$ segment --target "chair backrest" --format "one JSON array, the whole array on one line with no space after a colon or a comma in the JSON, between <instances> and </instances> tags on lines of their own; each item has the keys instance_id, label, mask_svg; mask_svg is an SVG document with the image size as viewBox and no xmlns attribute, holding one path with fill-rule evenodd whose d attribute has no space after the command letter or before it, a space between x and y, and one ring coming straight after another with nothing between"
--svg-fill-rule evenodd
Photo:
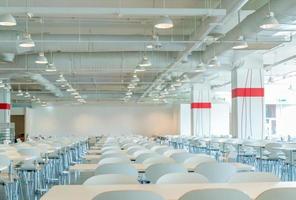
<instances>
[{"instance_id":1,"label":"chair backrest","mask_svg":"<svg viewBox=\"0 0 296 200\"><path fill-rule=\"evenodd\" d=\"M196 172L204 176L211 182L219 183L228 182L231 177L236 173L236 169L232 164L228 163L223 163L209 162L205 162L207 163L202 163L197 166L195 170L195 172Z\"/></svg>"},{"instance_id":2,"label":"chair backrest","mask_svg":"<svg viewBox=\"0 0 296 200\"><path fill-rule=\"evenodd\" d=\"M186 173L187 171L187 169L181 165L179 164L163 163L159 163L161 164L154 164L150 166L146 169L145 175L149 182L150 181L152 183L156 183L157 180L162 176L169 173Z\"/></svg>"},{"instance_id":3,"label":"chair backrest","mask_svg":"<svg viewBox=\"0 0 296 200\"><path fill-rule=\"evenodd\" d=\"M219 200L223 199L228 200L250 200L250 197L241 191L233 189L226 189L220 188L218 189L208 189L194 190L186 193L178 200Z\"/></svg>"},{"instance_id":4,"label":"chair backrest","mask_svg":"<svg viewBox=\"0 0 296 200\"><path fill-rule=\"evenodd\" d=\"M165 163L175 163L175 161L173 159L162 156L158 156L154 157L148 158L143 161L143 164L148 167L149 166L154 164Z\"/></svg>"},{"instance_id":5,"label":"chair backrest","mask_svg":"<svg viewBox=\"0 0 296 200\"><path fill-rule=\"evenodd\" d=\"M160 154L162 154L167 151L171 149L172 149L172 147L164 146L154 149L154 151Z\"/></svg>"},{"instance_id":6,"label":"chair backrest","mask_svg":"<svg viewBox=\"0 0 296 200\"><path fill-rule=\"evenodd\" d=\"M109 164L116 163L130 163L132 162L128 159L130 158L124 157L112 157L108 158L105 158L99 161L98 164L99 165Z\"/></svg>"},{"instance_id":7,"label":"chair backrest","mask_svg":"<svg viewBox=\"0 0 296 200\"><path fill-rule=\"evenodd\" d=\"M112 153L108 154L104 154L99 157L99 160L106 159L104 158L118 157L123 157L127 158L127 155L126 155L122 153Z\"/></svg>"},{"instance_id":8,"label":"chair backrest","mask_svg":"<svg viewBox=\"0 0 296 200\"><path fill-rule=\"evenodd\" d=\"M157 180L156 184L188 184L207 183L208 181L206 177L197 173L170 173L162 176Z\"/></svg>"},{"instance_id":9,"label":"chair backrest","mask_svg":"<svg viewBox=\"0 0 296 200\"><path fill-rule=\"evenodd\" d=\"M182 163L189 158L196 156L196 154L192 154L187 152L177 152L179 153L175 153L171 154L170 158L174 159L177 163Z\"/></svg>"},{"instance_id":10,"label":"chair backrest","mask_svg":"<svg viewBox=\"0 0 296 200\"><path fill-rule=\"evenodd\" d=\"M163 153L164 156L169 157L174 154L176 153L185 152L187 151L183 149L170 149L166 151Z\"/></svg>"},{"instance_id":11,"label":"chair backrest","mask_svg":"<svg viewBox=\"0 0 296 200\"><path fill-rule=\"evenodd\" d=\"M136 153L134 152L141 150L146 150L144 147L140 146L133 146L135 147L131 147L127 149L127 154L132 155L134 154L132 153Z\"/></svg>"},{"instance_id":12,"label":"chair backrest","mask_svg":"<svg viewBox=\"0 0 296 200\"><path fill-rule=\"evenodd\" d=\"M121 150L120 147L116 146L106 146L108 147L104 147L101 149L101 153L103 153L107 151L116 150Z\"/></svg>"},{"instance_id":13,"label":"chair backrest","mask_svg":"<svg viewBox=\"0 0 296 200\"><path fill-rule=\"evenodd\" d=\"M194 169L200 164L202 163L209 162L215 162L217 161L213 158L207 155L206 155L200 154L202 155L197 155L193 157L191 157L187 159L183 162L186 167L187 165L187 168Z\"/></svg>"},{"instance_id":14,"label":"chair backrest","mask_svg":"<svg viewBox=\"0 0 296 200\"><path fill-rule=\"evenodd\" d=\"M140 149L142 150L139 150L133 153L132 156L135 157L136 157L142 154L147 153L155 153L153 151L145 149L144 150Z\"/></svg>"},{"instance_id":15,"label":"chair backrest","mask_svg":"<svg viewBox=\"0 0 296 200\"><path fill-rule=\"evenodd\" d=\"M89 178L82 184L85 185L99 185L104 184L102 185L115 184L137 184L139 183L136 178L137 177L131 176L130 176L122 174L105 174L101 175L97 175Z\"/></svg>"},{"instance_id":16,"label":"chair backrest","mask_svg":"<svg viewBox=\"0 0 296 200\"><path fill-rule=\"evenodd\" d=\"M296 189L294 188L274 188L265 191L259 195L256 199L257 200L294 200L296 196Z\"/></svg>"},{"instance_id":17,"label":"chair backrest","mask_svg":"<svg viewBox=\"0 0 296 200\"><path fill-rule=\"evenodd\" d=\"M0 171L4 170L8 168L11 162L11 161L8 156L4 155L0 155Z\"/></svg>"},{"instance_id":18,"label":"chair backrest","mask_svg":"<svg viewBox=\"0 0 296 200\"><path fill-rule=\"evenodd\" d=\"M131 190L126 190L122 191L112 191L106 192L99 194L91 200L140 200L165 200L163 197L155 193L149 191Z\"/></svg>"},{"instance_id":19,"label":"chair backrest","mask_svg":"<svg viewBox=\"0 0 296 200\"><path fill-rule=\"evenodd\" d=\"M118 150L111 149L113 150L107 150L103 152L101 152L101 155L112 154L124 154L122 151L117 149Z\"/></svg>"},{"instance_id":20,"label":"chair backrest","mask_svg":"<svg viewBox=\"0 0 296 200\"><path fill-rule=\"evenodd\" d=\"M154 158L159 156L159 154L155 153L144 153L139 155L138 155L135 160L135 163L142 163L146 160L150 158Z\"/></svg>"},{"instance_id":21,"label":"chair backrest","mask_svg":"<svg viewBox=\"0 0 296 200\"><path fill-rule=\"evenodd\" d=\"M135 177L138 177L138 173L137 169L132 166L131 164L121 163L117 163L113 164L109 164L99 165L95 170L95 175L108 174L122 174Z\"/></svg>"},{"instance_id":22,"label":"chair backrest","mask_svg":"<svg viewBox=\"0 0 296 200\"><path fill-rule=\"evenodd\" d=\"M237 173L232 176L229 181L231 183L236 183L253 182L279 182L280 180L278 177L271 173L261 172L239 172L241 173Z\"/></svg>"}]
</instances>

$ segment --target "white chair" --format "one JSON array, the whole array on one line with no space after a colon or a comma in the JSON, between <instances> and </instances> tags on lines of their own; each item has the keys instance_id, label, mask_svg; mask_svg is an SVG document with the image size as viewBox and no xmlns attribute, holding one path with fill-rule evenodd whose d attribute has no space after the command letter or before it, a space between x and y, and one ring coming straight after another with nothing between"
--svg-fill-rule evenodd
<instances>
[{"instance_id":1,"label":"white chair","mask_svg":"<svg viewBox=\"0 0 296 200\"><path fill-rule=\"evenodd\" d=\"M144 149L145 150L140 149L142 150L139 150L133 153L132 156L135 157L136 157L142 154L147 153L156 153L154 152L153 151Z\"/></svg>"},{"instance_id":2,"label":"white chair","mask_svg":"<svg viewBox=\"0 0 296 200\"><path fill-rule=\"evenodd\" d=\"M174 154L176 153L185 152L187 151L183 149L170 149L166 151L163 153L164 156L169 157Z\"/></svg>"},{"instance_id":3,"label":"white chair","mask_svg":"<svg viewBox=\"0 0 296 200\"><path fill-rule=\"evenodd\" d=\"M106 164L98 166L95 170L95 175L108 174L122 174L135 177L137 178L138 177L138 173L137 169L132 166L131 164L121 163L116 163L114 164Z\"/></svg>"},{"instance_id":4,"label":"white chair","mask_svg":"<svg viewBox=\"0 0 296 200\"><path fill-rule=\"evenodd\" d=\"M0 155L0 171L3 171L8 169L10 165L11 161L8 156L4 155Z\"/></svg>"},{"instance_id":5,"label":"white chair","mask_svg":"<svg viewBox=\"0 0 296 200\"><path fill-rule=\"evenodd\" d=\"M112 154L125 154L120 150L109 150L102 152L101 155Z\"/></svg>"},{"instance_id":6,"label":"white chair","mask_svg":"<svg viewBox=\"0 0 296 200\"><path fill-rule=\"evenodd\" d=\"M170 173L162 176L157 180L156 184L192 184L203 183L207 183L208 181L208 179L202 175L201 175L197 173Z\"/></svg>"},{"instance_id":7,"label":"white chair","mask_svg":"<svg viewBox=\"0 0 296 200\"><path fill-rule=\"evenodd\" d=\"M163 197L155 193L149 191L131 190L125 190L123 191L114 191L106 192L99 194L91 200L165 200Z\"/></svg>"},{"instance_id":8,"label":"white chair","mask_svg":"<svg viewBox=\"0 0 296 200\"><path fill-rule=\"evenodd\" d=\"M256 199L257 200L295 200L296 194L296 189L294 188L274 188L265 191L259 195Z\"/></svg>"},{"instance_id":9,"label":"white chair","mask_svg":"<svg viewBox=\"0 0 296 200\"><path fill-rule=\"evenodd\" d=\"M170 158L174 159L177 163L182 163L189 158L197 156L196 154L192 154L187 152L177 152L179 153L175 153L171 154Z\"/></svg>"},{"instance_id":10,"label":"white chair","mask_svg":"<svg viewBox=\"0 0 296 200\"><path fill-rule=\"evenodd\" d=\"M110 146L108 147L104 147L101 149L101 153L103 153L107 151L116 150L120 151L121 150L120 147Z\"/></svg>"},{"instance_id":11,"label":"white chair","mask_svg":"<svg viewBox=\"0 0 296 200\"><path fill-rule=\"evenodd\" d=\"M153 149L150 149L160 154L162 154L167 151L172 149L172 147L166 146L156 146L158 147L153 147Z\"/></svg>"},{"instance_id":12,"label":"white chair","mask_svg":"<svg viewBox=\"0 0 296 200\"><path fill-rule=\"evenodd\" d=\"M191 191L184 194L179 200L250 200L250 197L243 192L238 190L232 189L222 189L218 188L220 189L204 189Z\"/></svg>"},{"instance_id":13,"label":"white chair","mask_svg":"<svg viewBox=\"0 0 296 200\"><path fill-rule=\"evenodd\" d=\"M162 176L169 173L186 173L187 171L188 170L181 165L179 164L163 163L159 163L161 164L154 164L150 166L146 169L145 175L149 182L150 181L152 183L156 183L157 180Z\"/></svg>"},{"instance_id":14,"label":"white chair","mask_svg":"<svg viewBox=\"0 0 296 200\"><path fill-rule=\"evenodd\" d=\"M202 163L196 167L195 172L196 172L206 177L209 181L209 182L220 183L224 183L229 181L232 176L236 173L236 169L232 164L228 163L221 163L209 162L205 162L207 163Z\"/></svg>"},{"instance_id":15,"label":"white chair","mask_svg":"<svg viewBox=\"0 0 296 200\"><path fill-rule=\"evenodd\" d=\"M230 183L234 183L255 182L280 182L280 180L278 177L271 173L261 172L240 172L242 173L237 173L232 176L229 181Z\"/></svg>"},{"instance_id":16,"label":"white chair","mask_svg":"<svg viewBox=\"0 0 296 200\"><path fill-rule=\"evenodd\" d=\"M175 163L175 161L173 159L162 156L159 156L155 157L149 158L143 161L143 164L147 167L154 164L163 163Z\"/></svg>"},{"instance_id":17,"label":"white chair","mask_svg":"<svg viewBox=\"0 0 296 200\"><path fill-rule=\"evenodd\" d=\"M138 155L135 159L135 163L142 163L146 160L150 158L154 158L159 156L159 154L153 153L145 153Z\"/></svg>"},{"instance_id":18,"label":"white chair","mask_svg":"<svg viewBox=\"0 0 296 200\"><path fill-rule=\"evenodd\" d=\"M104 158L118 157L123 157L127 158L127 155L126 155L122 153L113 153L109 154L104 154L99 157L99 160L106 159Z\"/></svg>"},{"instance_id":19,"label":"white chair","mask_svg":"<svg viewBox=\"0 0 296 200\"><path fill-rule=\"evenodd\" d=\"M191 157L185 160L183 163L188 169L195 169L199 164L207 162L215 162L217 161L213 158L207 155L201 154L199 154L193 157Z\"/></svg>"},{"instance_id":20,"label":"white chair","mask_svg":"<svg viewBox=\"0 0 296 200\"><path fill-rule=\"evenodd\" d=\"M105 158L99 161L98 164L99 165L109 164L118 163L130 163L132 162L128 159L130 158L124 157L113 157L109 158Z\"/></svg>"},{"instance_id":21,"label":"white chair","mask_svg":"<svg viewBox=\"0 0 296 200\"><path fill-rule=\"evenodd\" d=\"M121 174L104 174L102 175L97 175L89 178L82 184L85 185L101 185L118 184L137 184L139 183L135 177L134 176L130 176Z\"/></svg>"},{"instance_id":22,"label":"white chair","mask_svg":"<svg viewBox=\"0 0 296 200\"><path fill-rule=\"evenodd\" d=\"M135 153L137 151L144 150L148 150L141 146L133 146L135 147L131 147L127 149L127 154L132 155L134 154L132 153Z\"/></svg>"}]
</instances>

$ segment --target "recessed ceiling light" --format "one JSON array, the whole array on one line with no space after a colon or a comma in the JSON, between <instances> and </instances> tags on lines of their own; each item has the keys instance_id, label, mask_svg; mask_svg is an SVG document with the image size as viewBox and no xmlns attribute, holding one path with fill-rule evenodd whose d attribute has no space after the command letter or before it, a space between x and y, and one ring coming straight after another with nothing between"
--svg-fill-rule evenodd
<instances>
[{"instance_id":1,"label":"recessed ceiling light","mask_svg":"<svg viewBox=\"0 0 296 200\"><path fill-rule=\"evenodd\" d=\"M5 15L0 15L0 25L3 26L14 26L16 25L16 21L14 17L10 14L3 14Z\"/></svg>"},{"instance_id":2,"label":"recessed ceiling light","mask_svg":"<svg viewBox=\"0 0 296 200\"><path fill-rule=\"evenodd\" d=\"M167 16L163 16L165 17L160 18L154 26L155 28L162 29L168 29L173 27L174 25L173 26L173 21Z\"/></svg>"}]
</instances>

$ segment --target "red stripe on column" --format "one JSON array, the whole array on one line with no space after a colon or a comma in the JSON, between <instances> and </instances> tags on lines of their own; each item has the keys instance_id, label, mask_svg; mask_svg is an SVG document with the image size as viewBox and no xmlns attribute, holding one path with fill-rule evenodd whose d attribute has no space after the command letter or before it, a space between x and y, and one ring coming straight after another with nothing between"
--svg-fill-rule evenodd
<instances>
[{"instance_id":1,"label":"red stripe on column","mask_svg":"<svg viewBox=\"0 0 296 200\"><path fill-rule=\"evenodd\" d=\"M11 104L7 103L0 103L0 110L10 110L11 108Z\"/></svg>"},{"instance_id":2,"label":"red stripe on column","mask_svg":"<svg viewBox=\"0 0 296 200\"><path fill-rule=\"evenodd\" d=\"M232 90L232 98L241 97L264 97L264 88L236 88Z\"/></svg>"},{"instance_id":3,"label":"red stripe on column","mask_svg":"<svg viewBox=\"0 0 296 200\"><path fill-rule=\"evenodd\" d=\"M209 102L200 102L196 103L191 103L191 108L194 109L210 109L211 107L211 103Z\"/></svg>"}]
</instances>

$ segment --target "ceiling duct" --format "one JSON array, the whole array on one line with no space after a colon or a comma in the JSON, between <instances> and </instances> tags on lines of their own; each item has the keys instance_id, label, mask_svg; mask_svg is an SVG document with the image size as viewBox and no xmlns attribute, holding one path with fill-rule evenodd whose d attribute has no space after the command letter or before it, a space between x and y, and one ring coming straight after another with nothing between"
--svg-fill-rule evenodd
<instances>
[{"instance_id":1,"label":"ceiling duct","mask_svg":"<svg viewBox=\"0 0 296 200\"><path fill-rule=\"evenodd\" d=\"M16 54L10 53L0 53L0 63L12 63L14 61L15 55Z\"/></svg>"},{"instance_id":2,"label":"ceiling duct","mask_svg":"<svg viewBox=\"0 0 296 200\"><path fill-rule=\"evenodd\" d=\"M63 95L62 91L51 83L51 82L44 78L42 75L38 74L32 74L30 77L31 79L36 81L37 82L41 85L45 87L44 88L52 93L57 97L62 97Z\"/></svg>"}]
</instances>

